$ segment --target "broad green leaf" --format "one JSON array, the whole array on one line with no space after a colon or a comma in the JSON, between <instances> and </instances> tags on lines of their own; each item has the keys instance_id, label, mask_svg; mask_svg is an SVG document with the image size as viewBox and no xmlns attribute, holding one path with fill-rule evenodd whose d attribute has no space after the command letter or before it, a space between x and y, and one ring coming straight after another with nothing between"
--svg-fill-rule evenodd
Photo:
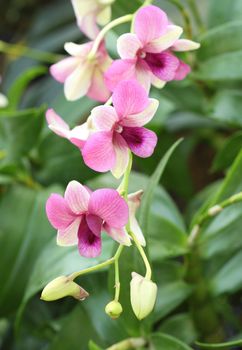
<instances>
[{"instance_id":1,"label":"broad green leaf","mask_svg":"<svg viewBox=\"0 0 242 350\"><path fill-rule=\"evenodd\" d=\"M53 235L54 231L49 224L45 212L45 203L48 196L54 189L53 187L45 190L36 191L25 187L14 185L1 196L0 205L1 216L0 231L0 245L3 247L0 258L0 282L1 286L0 293L0 313L3 315L15 310L23 296L26 284L30 277L32 268L37 256L42 250L44 245Z\"/></svg>"},{"instance_id":2,"label":"broad green leaf","mask_svg":"<svg viewBox=\"0 0 242 350\"><path fill-rule=\"evenodd\" d=\"M232 21L237 20L242 20L242 8L241 1L239 0L219 0L219 5L217 0L210 0L208 1L209 7L208 18L209 26L211 27L215 27L222 24Z\"/></svg>"},{"instance_id":3,"label":"broad green leaf","mask_svg":"<svg viewBox=\"0 0 242 350\"><path fill-rule=\"evenodd\" d=\"M213 166L212 167L213 171L217 171L224 170L229 167L236 157L239 152L242 148L242 132L238 132L234 134L229 138L227 139L221 149L217 154L213 162Z\"/></svg>"},{"instance_id":4,"label":"broad green leaf","mask_svg":"<svg viewBox=\"0 0 242 350\"><path fill-rule=\"evenodd\" d=\"M239 252L230 258L218 272L211 280L211 289L213 293L213 294L217 295L225 293L234 293L239 290L242 286L242 276L241 272L242 260L242 251L239 251Z\"/></svg>"},{"instance_id":5,"label":"broad green leaf","mask_svg":"<svg viewBox=\"0 0 242 350\"><path fill-rule=\"evenodd\" d=\"M160 332L168 334L183 341L188 344L192 343L197 339L198 335L191 317L188 313L182 313L184 314L179 314L172 316L163 322L159 329Z\"/></svg>"},{"instance_id":6,"label":"broad green leaf","mask_svg":"<svg viewBox=\"0 0 242 350\"><path fill-rule=\"evenodd\" d=\"M201 61L206 60L214 56L217 56L228 52L232 52L236 51L241 50L242 34L242 21L235 22L229 22L223 25L214 28L206 32L203 36L198 39L201 44L201 48L197 51L198 57Z\"/></svg>"},{"instance_id":7,"label":"broad green leaf","mask_svg":"<svg viewBox=\"0 0 242 350\"><path fill-rule=\"evenodd\" d=\"M211 82L221 82L225 81L230 82L237 82L242 80L242 68L240 64L242 57L242 50L234 52L226 53L214 57L200 64L198 70L194 73L194 77L202 81Z\"/></svg>"},{"instance_id":8,"label":"broad green leaf","mask_svg":"<svg viewBox=\"0 0 242 350\"><path fill-rule=\"evenodd\" d=\"M150 340L153 347L158 350L158 349L171 350L192 350L192 348L176 338L166 334L161 333L157 333L152 335Z\"/></svg>"},{"instance_id":9,"label":"broad green leaf","mask_svg":"<svg viewBox=\"0 0 242 350\"><path fill-rule=\"evenodd\" d=\"M89 340L88 346L89 348L87 349L92 350L104 350L101 348L91 340L90 342Z\"/></svg>"}]
</instances>

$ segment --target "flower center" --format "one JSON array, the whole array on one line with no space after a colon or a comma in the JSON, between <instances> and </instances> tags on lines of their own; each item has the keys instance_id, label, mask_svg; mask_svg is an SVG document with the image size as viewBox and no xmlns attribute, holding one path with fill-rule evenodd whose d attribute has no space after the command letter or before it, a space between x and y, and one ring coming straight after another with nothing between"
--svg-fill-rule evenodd
<instances>
[{"instance_id":1,"label":"flower center","mask_svg":"<svg viewBox=\"0 0 242 350\"><path fill-rule=\"evenodd\" d=\"M122 133L123 129L123 127L121 125L117 124L116 124L114 128L114 130L118 133Z\"/></svg>"},{"instance_id":2,"label":"flower center","mask_svg":"<svg viewBox=\"0 0 242 350\"><path fill-rule=\"evenodd\" d=\"M139 58L144 59L146 56L146 52L141 49L139 51L138 49L137 55Z\"/></svg>"}]
</instances>

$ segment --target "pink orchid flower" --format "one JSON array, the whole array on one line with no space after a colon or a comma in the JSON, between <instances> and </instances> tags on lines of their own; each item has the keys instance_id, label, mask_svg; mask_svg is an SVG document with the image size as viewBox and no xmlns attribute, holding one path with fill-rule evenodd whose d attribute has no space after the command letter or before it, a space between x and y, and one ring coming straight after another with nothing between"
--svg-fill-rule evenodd
<instances>
[{"instance_id":1,"label":"pink orchid flower","mask_svg":"<svg viewBox=\"0 0 242 350\"><path fill-rule=\"evenodd\" d=\"M124 199L120 196L116 190L110 189L100 189L92 192L77 181L71 181L68 185L65 192L64 197L54 193L48 199L46 205L46 210L47 216L52 226L58 230L57 237L57 244L63 246L69 246L77 244L80 255L91 258L100 255L102 243L101 238L101 232L104 231L115 240L121 244L129 246L131 243L125 227L128 221L128 206Z\"/></svg>"},{"instance_id":2,"label":"pink orchid flower","mask_svg":"<svg viewBox=\"0 0 242 350\"><path fill-rule=\"evenodd\" d=\"M96 171L103 172L111 170L114 176L118 178L124 173L128 164L130 150L136 155L143 158L151 156L157 143L157 137L155 133L143 127L146 124L152 119L158 107L159 103L156 99L150 99L147 94L144 88L139 85L136 81L124 81L119 84L112 95L113 106L99 106L94 108L91 113L92 122L96 130L86 141L82 149L82 154L85 164Z\"/></svg>"},{"instance_id":3,"label":"pink orchid flower","mask_svg":"<svg viewBox=\"0 0 242 350\"><path fill-rule=\"evenodd\" d=\"M71 42L65 44L65 49L71 56L60 61L50 67L50 73L57 81L64 84L64 93L67 100L74 101L86 95L91 98L102 102L106 101L110 96L110 92L104 81L104 73L111 63L111 60L106 50L104 43L100 45L95 57L89 55L93 45L93 42L79 45Z\"/></svg>"},{"instance_id":4,"label":"pink orchid flower","mask_svg":"<svg viewBox=\"0 0 242 350\"><path fill-rule=\"evenodd\" d=\"M101 26L105 25L110 22L111 18L111 4L116 0L71 0L76 17L78 25L82 32L87 35L91 39L95 39L99 31L97 24L101 25Z\"/></svg>"},{"instance_id":5,"label":"pink orchid flower","mask_svg":"<svg viewBox=\"0 0 242 350\"><path fill-rule=\"evenodd\" d=\"M141 8L137 13L134 24L134 34L127 33L120 36L117 43L117 49L121 59L114 61L105 74L105 78L107 85L112 92L118 83L123 80L132 79L136 79L149 91L151 84L159 88L163 87L166 82L173 80L183 80L190 71L190 67L174 55L172 51L185 51L198 49L200 44L189 40L179 39L183 31L181 27L171 24L168 19L166 13L156 6L151 5Z\"/></svg>"},{"instance_id":6,"label":"pink orchid flower","mask_svg":"<svg viewBox=\"0 0 242 350\"><path fill-rule=\"evenodd\" d=\"M105 105L96 107L92 110L91 115L86 123L71 130L67 124L51 109L47 111L46 116L49 128L58 135L67 139L79 148L82 154L85 164L96 171L103 172L111 170L114 176L118 178L122 176L125 171L128 164L130 150L137 156L145 158L151 156L157 143L157 137L155 133L143 127L146 124L152 119L158 107L159 103L156 99L149 98L145 90L136 81L124 81L118 85L113 94L112 99L114 107Z\"/></svg>"}]
</instances>

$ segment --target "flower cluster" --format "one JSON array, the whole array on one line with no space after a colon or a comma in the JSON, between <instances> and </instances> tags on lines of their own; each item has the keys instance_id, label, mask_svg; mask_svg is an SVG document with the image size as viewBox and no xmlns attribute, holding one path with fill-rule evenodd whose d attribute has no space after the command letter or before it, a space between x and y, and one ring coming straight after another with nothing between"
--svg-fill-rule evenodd
<instances>
[{"instance_id":1,"label":"flower cluster","mask_svg":"<svg viewBox=\"0 0 242 350\"><path fill-rule=\"evenodd\" d=\"M65 43L65 50L70 55L50 67L50 73L59 82L64 84L64 92L67 99L71 101L76 100L85 95L105 104L94 107L85 123L72 129L53 109L49 109L46 114L48 126L55 134L68 140L79 149L85 165L98 172L111 172L118 179L124 176L118 190L107 188L93 191L74 180L68 184L63 197L58 194L52 194L47 201L46 212L51 225L57 230L57 244L63 246L77 245L80 255L90 258L100 255L102 247L102 233L105 232L121 245L111 260L91 268L95 270L115 262L115 273L123 246L137 245L146 266L146 275L143 277L134 272L130 286L131 303L135 314L139 319L146 317L152 310L156 301L157 287L151 280L151 269L143 248L146 242L135 215L141 201L142 190L128 195L128 179L132 164L132 154L142 158L150 157L153 153L157 142L156 134L144 126L152 120L158 108L158 100L148 97L151 85L161 88L169 81L185 79L191 68L174 53L178 51L185 51L197 49L199 44L190 40L181 39L182 28L171 23L165 12L155 6L143 6L133 15L126 15L109 23L111 14L111 4L115 0L71 0L79 27L92 41L83 44ZM74 283L74 278L85 273L85 269L67 277L61 276L49 284L42 293L42 298L46 300L72 295L77 298L85 297L89 294ZM117 49L120 59L112 61L105 47L104 36L112 27L131 20L134 31L119 36L117 43ZM118 318L122 311L122 307L119 301L120 284L116 274L115 298L106 306L106 312L113 318ZM100 32L98 26L108 23ZM65 288L60 291L62 284Z\"/></svg>"}]
</instances>

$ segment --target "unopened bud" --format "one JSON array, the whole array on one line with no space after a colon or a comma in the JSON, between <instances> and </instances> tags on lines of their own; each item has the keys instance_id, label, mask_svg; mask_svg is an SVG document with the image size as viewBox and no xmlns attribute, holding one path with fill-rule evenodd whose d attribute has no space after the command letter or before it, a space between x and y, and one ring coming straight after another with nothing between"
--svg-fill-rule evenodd
<instances>
[{"instance_id":1,"label":"unopened bud","mask_svg":"<svg viewBox=\"0 0 242 350\"><path fill-rule=\"evenodd\" d=\"M156 299L157 293L157 285L150 280L134 272L132 274L132 279L130 284L130 288L131 304L134 312L137 318L141 320L150 314L154 307Z\"/></svg>"},{"instance_id":2,"label":"unopened bud","mask_svg":"<svg viewBox=\"0 0 242 350\"><path fill-rule=\"evenodd\" d=\"M118 319L121 314L123 310L122 305L117 301L113 300L106 305L105 310L106 314L110 316L113 319Z\"/></svg>"},{"instance_id":3,"label":"unopened bud","mask_svg":"<svg viewBox=\"0 0 242 350\"><path fill-rule=\"evenodd\" d=\"M57 300L63 298L67 296L71 296L76 299L81 300L83 300L90 295L85 290L72 280L71 280L66 276L61 276L59 277L58 277L53 280L48 284L46 286L42 292L41 297L42 300L48 301L52 301Z\"/></svg>"}]
</instances>

